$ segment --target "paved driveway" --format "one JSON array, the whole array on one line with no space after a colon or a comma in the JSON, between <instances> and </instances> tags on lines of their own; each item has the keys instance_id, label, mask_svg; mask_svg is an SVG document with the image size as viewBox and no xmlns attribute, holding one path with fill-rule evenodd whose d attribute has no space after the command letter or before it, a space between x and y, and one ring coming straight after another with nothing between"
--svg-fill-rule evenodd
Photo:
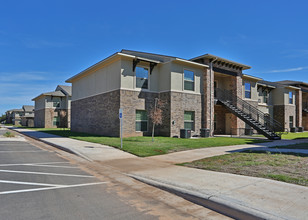
<instances>
[{"instance_id":1,"label":"paved driveway","mask_svg":"<svg viewBox=\"0 0 308 220\"><path fill-rule=\"evenodd\" d=\"M86 219L153 219L153 217L140 212L120 200L116 195L106 192L106 186L107 182L100 180L76 167L52 152L46 151L21 141L0 141L0 219Z\"/></svg>"}]
</instances>

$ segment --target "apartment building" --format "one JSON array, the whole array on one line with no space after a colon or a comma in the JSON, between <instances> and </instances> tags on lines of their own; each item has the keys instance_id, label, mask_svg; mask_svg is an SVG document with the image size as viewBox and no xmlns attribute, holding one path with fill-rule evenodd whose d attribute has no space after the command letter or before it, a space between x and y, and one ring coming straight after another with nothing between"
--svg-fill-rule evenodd
<instances>
[{"instance_id":1,"label":"apartment building","mask_svg":"<svg viewBox=\"0 0 308 220\"><path fill-rule=\"evenodd\" d=\"M60 127L63 128L70 127L71 96L72 96L71 86L58 85L55 90L55 91L43 93L36 97L31 100L35 102L34 112L35 110L34 125L35 127L52 128Z\"/></svg>"},{"instance_id":2,"label":"apartment building","mask_svg":"<svg viewBox=\"0 0 308 220\"><path fill-rule=\"evenodd\" d=\"M21 117L21 125L23 126L30 127L34 127L34 106L28 105L23 105L22 107L23 113Z\"/></svg>"},{"instance_id":3,"label":"apartment building","mask_svg":"<svg viewBox=\"0 0 308 220\"><path fill-rule=\"evenodd\" d=\"M24 113L23 110L24 109L11 109L6 112L6 123L16 125L16 126L20 126L21 124L21 115L22 117Z\"/></svg>"},{"instance_id":4,"label":"apartment building","mask_svg":"<svg viewBox=\"0 0 308 220\"><path fill-rule=\"evenodd\" d=\"M265 81L260 78L244 74L243 71L251 68L250 66L213 55L207 54L188 60L175 57L128 50L122 50L101 61L67 80L72 86L71 130L81 132L110 136L120 136L120 122L118 116L119 108L123 109L123 136L133 136L150 135L152 126L149 113L154 104L156 97L166 103L163 112L163 123L155 129L157 135L176 137L180 136L180 128L192 129L192 135L200 135L200 128L209 129L210 135L217 134L241 135L252 129L272 139L280 139L278 132L302 125L298 121L298 111L296 105L299 91L303 89L293 85L287 85Z\"/></svg>"}]
</instances>

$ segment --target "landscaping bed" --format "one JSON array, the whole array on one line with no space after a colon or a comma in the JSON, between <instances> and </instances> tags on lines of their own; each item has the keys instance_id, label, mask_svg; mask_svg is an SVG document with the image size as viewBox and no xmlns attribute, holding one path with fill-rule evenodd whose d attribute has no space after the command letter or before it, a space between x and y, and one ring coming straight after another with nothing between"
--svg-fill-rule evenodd
<instances>
[{"instance_id":1,"label":"landscaping bed","mask_svg":"<svg viewBox=\"0 0 308 220\"><path fill-rule=\"evenodd\" d=\"M308 157L304 155L287 154L264 152L239 152L235 153L207 158L195 161L188 163L180 164L182 165L195 168L228 173L271 179L305 186L308 186Z\"/></svg>"},{"instance_id":2,"label":"landscaping bed","mask_svg":"<svg viewBox=\"0 0 308 220\"><path fill-rule=\"evenodd\" d=\"M128 138L123 138L123 150L130 153L143 157L165 154L173 152L201 148L224 146L237 145L258 143L265 142L268 140L262 139L234 138L226 137L205 138L191 139L185 139L165 137L155 137L155 141L153 143L151 137L130 137ZM48 133L70 138L85 141L111 146L118 148L121 147L120 138L112 137L106 137L95 135L88 134L84 133L73 132L68 129L55 129L33 128L35 130Z\"/></svg>"}]
</instances>

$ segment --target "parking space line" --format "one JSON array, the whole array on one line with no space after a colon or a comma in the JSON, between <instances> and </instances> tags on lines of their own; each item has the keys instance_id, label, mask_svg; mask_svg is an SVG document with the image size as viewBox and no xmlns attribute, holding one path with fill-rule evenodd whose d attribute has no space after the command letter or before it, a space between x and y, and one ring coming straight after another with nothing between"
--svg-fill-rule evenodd
<instances>
[{"instance_id":1,"label":"parking space line","mask_svg":"<svg viewBox=\"0 0 308 220\"><path fill-rule=\"evenodd\" d=\"M42 152L44 151L33 150L31 151L0 151L0 153L33 153L38 152Z\"/></svg>"},{"instance_id":2,"label":"parking space line","mask_svg":"<svg viewBox=\"0 0 308 220\"><path fill-rule=\"evenodd\" d=\"M89 186L103 184L109 183L107 182L95 182L93 183L80 184L72 185L60 186L50 187L38 188L32 189L18 190L8 191L0 192L0 195L11 194L21 193L28 192L40 191L51 190L57 189L70 188L76 187Z\"/></svg>"},{"instance_id":3,"label":"parking space line","mask_svg":"<svg viewBox=\"0 0 308 220\"><path fill-rule=\"evenodd\" d=\"M38 164L27 164L23 166L32 166L45 167L60 168L67 168L76 169L79 167L66 166L62 166L52 165Z\"/></svg>"},{"instance_id":4,"label":"parking space line","mask_svg":"<svg viewBox=\"0 0 308 220\"><path fill-rule=\"evenodd\" d=\"M57 164L66 163L66 164L70 162L46 162L44 163L27 163L13 164L0 164L0 168L2 166L13 166L28 165L44 165L53 164Z\"/></svg>"},{"instance_id":5,"label":"parking space line","mask_svg":"<svg viewBox=\"0 0 308 220\"><path fill-rule=\"evenodd\" d=\"M38 183L32 182L26 182L16 181L0 180L0 183L18 184L23 185L28 185L41 186L45 186L56 187L61 186L65 186L67 185L51 184Z\"/></svg>"},{"instance_id":6,"label":"parking space line","mask_svg":"<svg viewBox=\"0 0 308 220\"><path fill-rule=\"evenodd\" d=\"M73 177L81 177L90 178L94 178L94 176L84 175L70 174L54 173L37 172L25 171L8 170L0 170L0 172L15 173L25 174L29 174L46 175L62 176Z\"/></svg>"}]
</instances>

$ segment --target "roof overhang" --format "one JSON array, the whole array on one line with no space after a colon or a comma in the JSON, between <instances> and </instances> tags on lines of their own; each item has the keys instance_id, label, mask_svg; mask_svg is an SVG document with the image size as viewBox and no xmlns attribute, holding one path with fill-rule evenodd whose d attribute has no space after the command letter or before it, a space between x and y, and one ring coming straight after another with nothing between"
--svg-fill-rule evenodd
<instances>
[{"instance_id":1,"label":"roof overhang","mask_svg":"<svg viewBox=\"0 0 308 220\"><path fill-rule=\"evenodd\" d=\"M192 61L179 58L175 58L175 60L173 61L187 64L198 66L200 67L204 67L208 68L209 67L208 65L199 63Z\"/></svg>"},{"instance_id":2,"label":"roof overhang","mask_svg":"<svg viewBox=\"0 0 308 220\"><path fill-rule=\"evenodd\" d=\"M245 74L243 74L243 78L251 79L256 81L260 81L264 79L257 77Z\"/></svg>"},{"instance_id":3,"label":"roof overhang","mask_svg":"<svg viewBox=\"0 0 308 220\"><path fill-rule=\"evenodd\" d=\"M273 88L277 88L274 86L261 83L260 84L258 81L257 86L259 86L275 89Z\"/></svg>"},{"instance_id":4,"label":"roof overhang","mask_svg":"<svg viewBox=\"0 0 308 220\"><path fill-rule=\"evenodd\" d=\"M297 90L301 90L301 88L293 86L286 86L285 88Z\"/></svg>"},{"instance_id":5,"label":"roof overhang","mask_svg":"<svg viewBox=\"0 0 308 220\"><path fill-rule=\"evenodd\" d=\"M239 67L243 70L251 69L251 66L246 65L239 63L223 58L210 54L205 54L191 59L189 60L193 61L204 58L217 62L225 63L231 66L234 66Z\"/></svg>"}]
</instances>

